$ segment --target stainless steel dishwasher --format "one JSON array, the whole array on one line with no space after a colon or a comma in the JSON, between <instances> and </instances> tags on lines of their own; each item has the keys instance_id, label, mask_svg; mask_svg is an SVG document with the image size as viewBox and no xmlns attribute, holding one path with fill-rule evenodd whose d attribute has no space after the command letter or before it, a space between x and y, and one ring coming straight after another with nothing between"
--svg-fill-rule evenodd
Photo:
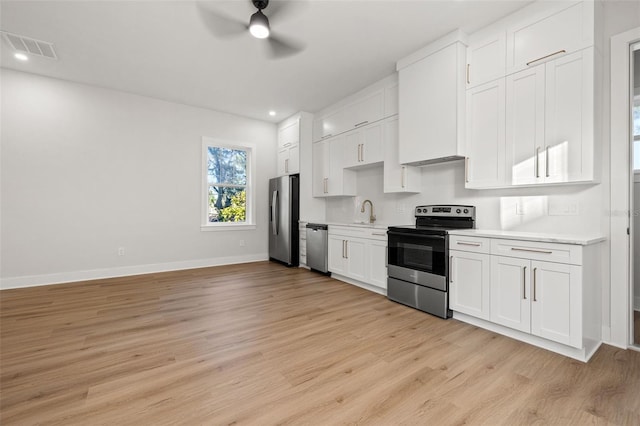
<instances>
[{"instance_id":1,"label":"stainless steel dishwasher","mask_svg":"<svg viewBox=\"0 0 640 426\"><path fill-rule=\"evenodd\" d=\"M306 227L307 265L313 270L327 274L328 272L328 226L324 224L309 223Z\"/></svg>"}]
</instances>

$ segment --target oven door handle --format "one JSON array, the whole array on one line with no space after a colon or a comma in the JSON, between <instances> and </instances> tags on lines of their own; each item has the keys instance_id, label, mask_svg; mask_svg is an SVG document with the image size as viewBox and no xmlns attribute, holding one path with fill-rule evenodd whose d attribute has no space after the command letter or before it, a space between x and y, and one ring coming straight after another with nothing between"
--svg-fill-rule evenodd
<instances>
[{"instance_id":1,"label":"oven door handle","mask_svg":"<svg viewBox=\"0 0 640 426\"><path fill-rule=\"evenodd\" d=\"M404 232L388 231L388 235L389 237L394 236L404 236L424 238L429 239L433 239L442 240L446 238L446 236L442 235L429 235L413 233L408 232Z\"/></svg>"}]
</instances>

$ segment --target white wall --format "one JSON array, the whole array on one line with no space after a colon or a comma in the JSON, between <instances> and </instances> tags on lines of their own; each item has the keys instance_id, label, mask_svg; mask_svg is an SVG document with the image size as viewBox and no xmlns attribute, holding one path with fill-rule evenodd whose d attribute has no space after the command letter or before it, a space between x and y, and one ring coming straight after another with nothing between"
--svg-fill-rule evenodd
<instances>
[{"instance_id":1,"label":"white wall","mask_svg":"<svg viewBox=\"0 0 640 426\"><path fill-rule=\"evenodd\" d=\"M536 188L526 188L495 190L469 190L464 188L464 162L460 161L427 166L422 168L422 190L420 194L386 194L382 193L383 181L383 169L380 167L357 171L357 181L358 197L352 198L327 199L327 221L350 222L357 220L368 220L368 207L365 213L359 212L363 199L370 199L374 204L378 223L391 224L406 224L414 222L413 209L416 205L433 204L468 204L477 206L477 228L573 234L600 234L600 219L602 214L601 199L601 192L598 185L578 185ZM549 215L549 208L553 209L560 206L562 210L569 204L576 204L579 214L571 216ZM516 206L519 202L522 208L523 215L517 214Z\"/></svg>"},{"instance_id":2,"label":"white wall","mask_svg":"<svg viewBox=\"0 0 640 426\"><path fill-rule=\"evenodd\" d=\"M1 275L3 288L141 272L263 259L267 259L267 180L275 174L276 128L273 124L115 91L2 69L1 243ZM257 229L244 231L200 232L202 135L232 141L250 142L257 145ZM125 247L125 256L118 256L117 247ZM239 239L245 240L246 247L240 247Z\"/></svg>"}]
</instances>

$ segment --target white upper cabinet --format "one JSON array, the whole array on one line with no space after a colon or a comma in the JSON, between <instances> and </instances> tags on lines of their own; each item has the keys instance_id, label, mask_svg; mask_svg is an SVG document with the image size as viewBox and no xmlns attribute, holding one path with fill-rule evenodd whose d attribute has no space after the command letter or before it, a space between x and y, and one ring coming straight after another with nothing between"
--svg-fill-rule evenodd
<instances>
[{"instance_id":1,"label":"white upper cabinet","mask_svg":"<svg viewBox=\"0 0 640 426\"><path fill-rule=\"evenodd\" d=\"M589 48L511 75L507 77L506 101L507 119L506 145L507 155L507 180L510 185L577 182L594 180L593 113L594 90L593 85L593 48Z\"/></svg>"},{"instance_id":2,"label":"white upper cabinet","mask_svg":"<svg viewBox=\"0 0 640 426\"><path fill-rule=\"evenodd\" d=\"M541 63L547 60L554 59L561 55L571 53L585 48L594 44L594 8L597 2L585 1L572 4L568 8L566 3L559 2L555 9L542 14L537 14L522 20L517 24L510 27L507 32L507 40L506 69L507 73L518 71L527 67Z\"/></svg>"},{"instance_id":3,"label":"white upper cabinet","mask_svg":"<svg viewBox=\"0 0 640 426\"><path fill-rule=\"evenodd\" d=\"M298 114L285 120L278 125L277 139L278 141L277 168L277 173L279 176L300 173L300 128L301 115Z\"/></svg>"},{"instance_id":4,"label":"white upper cabinet","mask_svg":"<svg viewBox=\"0 0 640 426\"><path fill-rule=\"evenodd\" d=\"M328 108L317 114L313 126L313 140L317 141L336 136L342 133L374 123L384 118L398 113L398 97L397 80L393 78L387 78L353 95L336 105Z\"/></svg>"},{"instance_id":5,"label":"white upper cabinet","mask_svg":"<svg viewBox=\"0 0 640 426\"><path fill-rule=\"evenodd\" d=\"M312 188L314 197L343 196L356 196L356 189L355 170L344 170L344 156L345 136L341 135L324 141L313 143L313 181Z\"/></svg>"},{"instance_id":6,"label":"white upper cabinet","mask_svg":"<svg viewBox=\"0 0 640 426\"><path fill-rule=\"evenodd\" d=\"M419 168L400 164L398 157L398 117L393 117L383 122L384 168L384 193L396 193L398 192L417 193L421 192L421 172Z\"/></svg>"},{"instance_id":7,"label":"white upper cabinet","mask_svg":"<svg viewBox=\"0 0 640 426\"><path fill-rule=\"evenodd\" d=\"M460 33L451 34L420 51L398 62L397 67L399 74L399 160L401 164L424 165L433 162L456 158L463 156L463 123L459 119L464 115L465 61L465 45L458 41Z\"/></svg>"},{"instance_id":8,"label":"white upper cabinet","mask_svg":"<svg viewBox=\"0 0 640 426\"><path fill-rule=\"evenodd\" d=\"M505 75L506 51L506 33L502 30L492 35L477 42L471 43L467 49L466 85L470 88L492 81Z\"/></svg>"},{"instance_id":9,"label":"white upper cabinet","mask_svg":"<svg viewBox=\"0 0 640 426\"><path fill-rule=\"evenodd\" d=\"M345 142L343 154L344 156L343 164L345 168L355 168L383 162L383 129L382 122L378 122L352 131L345 134Z\"/></svg>"},{"instance_id":10,"label":"white upper cabinet","mask_svg":"<svg viewBox=\"0 0 640 426\"><path fill-rule=\"evenodd\" d=\"M505 86L504 78L467 90L466 112L467 125L467 155L465 167L465 184L467 188L486 188L503 186L505 182Z\"/></svg>"}]
</instances>

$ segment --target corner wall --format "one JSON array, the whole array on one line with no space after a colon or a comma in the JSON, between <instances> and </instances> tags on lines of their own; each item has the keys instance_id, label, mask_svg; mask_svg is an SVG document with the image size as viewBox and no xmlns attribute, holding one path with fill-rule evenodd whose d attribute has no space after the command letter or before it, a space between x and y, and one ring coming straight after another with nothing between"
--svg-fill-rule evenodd
<instances>
[{"instance_id":1,"label":"corner wall","mask_svg":"<svg viewBox=\"0 0 640 426\"><path fill-rule=\"evenodd\" d=\"M276 128L274 124L100 88L3 69L1 75L2 102L1 119L1 288L15 287L267 259L267 179L275 175L276 155ZM202 186L201 182L202 136L256 144L256 230L207 232L200 231ZM125 256L118 256L118 247L125 248Z\"/></svg>"}]
</instances>

